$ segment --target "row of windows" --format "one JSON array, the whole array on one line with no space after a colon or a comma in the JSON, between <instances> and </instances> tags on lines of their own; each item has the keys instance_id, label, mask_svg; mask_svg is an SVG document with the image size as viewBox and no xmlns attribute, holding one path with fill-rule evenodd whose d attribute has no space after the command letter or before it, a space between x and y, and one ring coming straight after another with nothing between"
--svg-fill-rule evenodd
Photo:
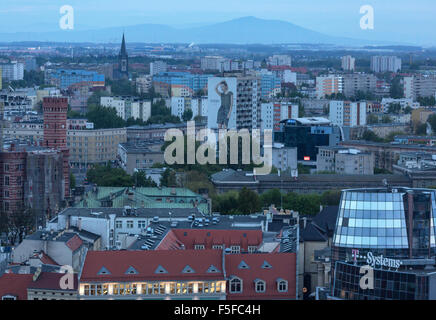
<instances>
[{"instance_id":1,"label":"row of windows","mask_svg":"<svg viewBox=\"0 0 436 320\"><path fill-rule=\"evenodd\" d=\"M243 293L243 280L239 278L235 277L229 281L230 289L229 287L229 292L232 293ZM258 293L262 293L266 292L266 283L265 281L260 279L256 279L254 282L255 290ZM277 281L277 291L282 293L288 291L288 282L282 279Z\"/></svg>"},{"instance_id":2,"label":"row of windows","mask_svg":"<svg viewBox=\"0 0 436 320\"><path fill-rule=\"evenodd\" d=\"M355 247L370 247L393 248L408 248L408 242L407 237L363 237L353 236L340 236L336 235L334 241L335 245Z\"/></svg>"},{"instance_id":3,"label":"row of windows","mask_svg":"<svg viewBox=\"0 0 436 320\"><path fill-rule=\"evenodd\" d=\"M154 282L152 283L130 283L126 284L118 283L111 285L107 284L85 285L83 287L83 295L90 296L110 295L110 286L112 286L112 295L161 295L168 294L177 295L192 294L196 293L201 294L207 294L222 293L224 289L221 282L166 282Z\"/></svg>"},{"instance_id":4,"label":"row of windows","mask_svg":"<svg viewBox=\"0 0 436 320\"><path fill-rule=\"evenodd\" d=\"M369 219L374 219L378 220L383 219L404 219L404 213L403 209L395 211L391 210L390 211L384 210L356 210L342 209L340 212L340 217L349 218L364 219L362 218Z\"/></svg>"},{"instance_id":5,"label":"row of windows","mask_svg":"<svg viewBox=\"0 0 436 320\"><path fill-rule=\"evenodd\" d=\"M404 210L404 203L401 201L388 201L384 202L374 201L358 201L349 200L345 201L341 201L341 209L362 210L378 210L395 211Z\"/></svg>"},{"instance_id":6,"label":"row of windows","mask_svg":"<svg viewBox=\"0 0 436 320\"><path fill-rule=\"evenodd\" d=\"M406 228L406 224L405 219L357 219L344 217L344 218L340 217L338 221L338 226L353 228Z\"/></svg>"},{"instance_id":7,"label":"row of windows","mask_svg":"<svg viewBox=\"0 0 436 320\"><path fill-rule=\"evenodd\" d=\"M369 228L365 227L365 228L361 227L357 228L347 227L342 227L338 226L335 234L339 236L339 235L358 236L369 237L367 236L378 237L407 237L407 230L404 226L404 228Z\"/></svg>"}]
</instances>

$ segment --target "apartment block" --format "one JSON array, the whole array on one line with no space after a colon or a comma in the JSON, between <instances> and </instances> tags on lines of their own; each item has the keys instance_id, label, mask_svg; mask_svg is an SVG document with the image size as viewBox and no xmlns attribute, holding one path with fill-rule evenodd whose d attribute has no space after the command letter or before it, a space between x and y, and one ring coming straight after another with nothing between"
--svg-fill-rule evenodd
<instances>
[{"instance_id":1,"label":"apartment block","mask_svg":"<svg viewBox=\"0 0 436 320\"><path fill-rule=\"evenodd\" d=\"M369 152L361 152L360 150L356 149L338 146L326 146L318 148L318 152L316 164L316 170L319 172L334 172L338 174L351 175L370 175L374 174L374 155Z\"/></svg>"},{"instance_id":2,"label":"apartment block","mask_svg":"<svg viewBox=\"0 0 436 320\"><path fill-rule=\"evenodd\" d=\"M333 125L349 127L361 126L366 124L366 102L335 101L330 101L329 110L329 118Z\"/></svg>"},{"instance_id":3,"label":"apartment block","mask_svg":"<svg viewBox=\"0 0 436 320\"><path fill-rule=\"evenodd\" d=\"M118 116L124 120L126 120L130 118L139 119L146 121L150 118L151 114L151 101L143 100L128 96L113 96L109 97L100 97L100 104L104 107L111 108L115 108Z\"/></svg>"},{"instance_id":4,"label":"apartment block","mask_svg":"<svg viewBox=\"0 0 436 320\"><path fill-rule=\"evenodd\" d=\"M322 76L316 77L316 96L318 99L322 99L326 96L333 94L343 93L343 76L329 75L327 76Z\"/></svg>"},{"instance_id":5,"label":"apartment block","mask_svg":"<svg viewBox=\"0 0 436 320\"><path fill-rule=\"evenodd\" d=\"M75 167L86 167L92 164L104 164L117 159L118 149L118 144L125 142L127 140L125 128L113 128L111 129L74 129L68 130L67 141L67 146L70 151L70 164Z\"/></svg>"},{"instance_id":6,"label":"apartment block","mask_svg":"<svg viewBox=\"0 0 436 320\"><path fill-rule=\"evenodd\" d=\"M402 62L401 59L395 56L373 56L372 58L371 56L371 61L370 65L371 71L378 73L385 72L397 72L401 70L401 66Z\"/></svg>"}]
</instances>

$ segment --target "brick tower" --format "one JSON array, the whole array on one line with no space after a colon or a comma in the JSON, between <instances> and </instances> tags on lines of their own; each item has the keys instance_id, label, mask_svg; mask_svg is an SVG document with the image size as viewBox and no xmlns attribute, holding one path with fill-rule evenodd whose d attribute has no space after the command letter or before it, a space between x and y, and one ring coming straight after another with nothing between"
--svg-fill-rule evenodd
<instances>
[{"instance_id":1,"label":"brick tower","mask_svg":"<svg viewBox=\"0 0 436 320\"><path fill-rule=\"evenodd\" d=\"M44 128L44 146L50 148L57 149L61 151L63 155L63 175L65 183L64 187L65 193L64 192L65 197L69 197L69 150L66 143L67 139L67 123L68 99L61 97L44 97L43 102Z\"/></svg>"}]
</instances>

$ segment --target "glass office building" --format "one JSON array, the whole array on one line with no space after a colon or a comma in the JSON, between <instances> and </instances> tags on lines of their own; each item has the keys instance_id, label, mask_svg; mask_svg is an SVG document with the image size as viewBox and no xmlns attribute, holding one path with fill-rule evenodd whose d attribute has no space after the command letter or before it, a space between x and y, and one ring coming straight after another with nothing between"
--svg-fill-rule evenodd
<instances>
[{"instance_id":1,"label":"glass office building","mask_svg":"<svg viewBox=\"0 0 436 320\"><path fill-rule=\"evenodd\" d=\"M329 120L321 118L298 118L296 119L288 119L280 121L280 131L274 133L274 142L283 143L287 147L297 147L297 159L300 161L305 160L312 161L316 161L319 146L337 146L341 140L342 135L339 127L331 125Z\"/></svg>"},{"instance_id":2,"label":"glass office building","mask_svg":"<svg viewBox=\"0 0 436 320\"><path fill-rule=\"evenodd\" d=\"M344 190L342 194L332 246L332 295L337 298L344 299L436 299L436 271L435 266L436 244L435 240L436 190L429 189L387 188L377 189L364 189ZM362 289L360 281L362 277L361 266L371 266L374 273L373 288Z\"/></svg>"}]
</instances>

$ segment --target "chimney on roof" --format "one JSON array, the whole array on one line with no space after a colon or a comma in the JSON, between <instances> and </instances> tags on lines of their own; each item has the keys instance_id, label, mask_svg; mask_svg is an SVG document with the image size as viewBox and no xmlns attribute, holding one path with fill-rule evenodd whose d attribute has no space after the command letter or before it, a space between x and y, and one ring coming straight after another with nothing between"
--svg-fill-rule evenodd
<instances>
[{"instance_id":1,"label":"chimney on roof","mask_svg":"<svg viewBox=\"0 0 436 320\"><path fill-rule=\"evenodd\" d=\"M37 281L41 273L42 272L41 267L38 267L33 276L33 282Z\"/></svg>"}]
</instances>

